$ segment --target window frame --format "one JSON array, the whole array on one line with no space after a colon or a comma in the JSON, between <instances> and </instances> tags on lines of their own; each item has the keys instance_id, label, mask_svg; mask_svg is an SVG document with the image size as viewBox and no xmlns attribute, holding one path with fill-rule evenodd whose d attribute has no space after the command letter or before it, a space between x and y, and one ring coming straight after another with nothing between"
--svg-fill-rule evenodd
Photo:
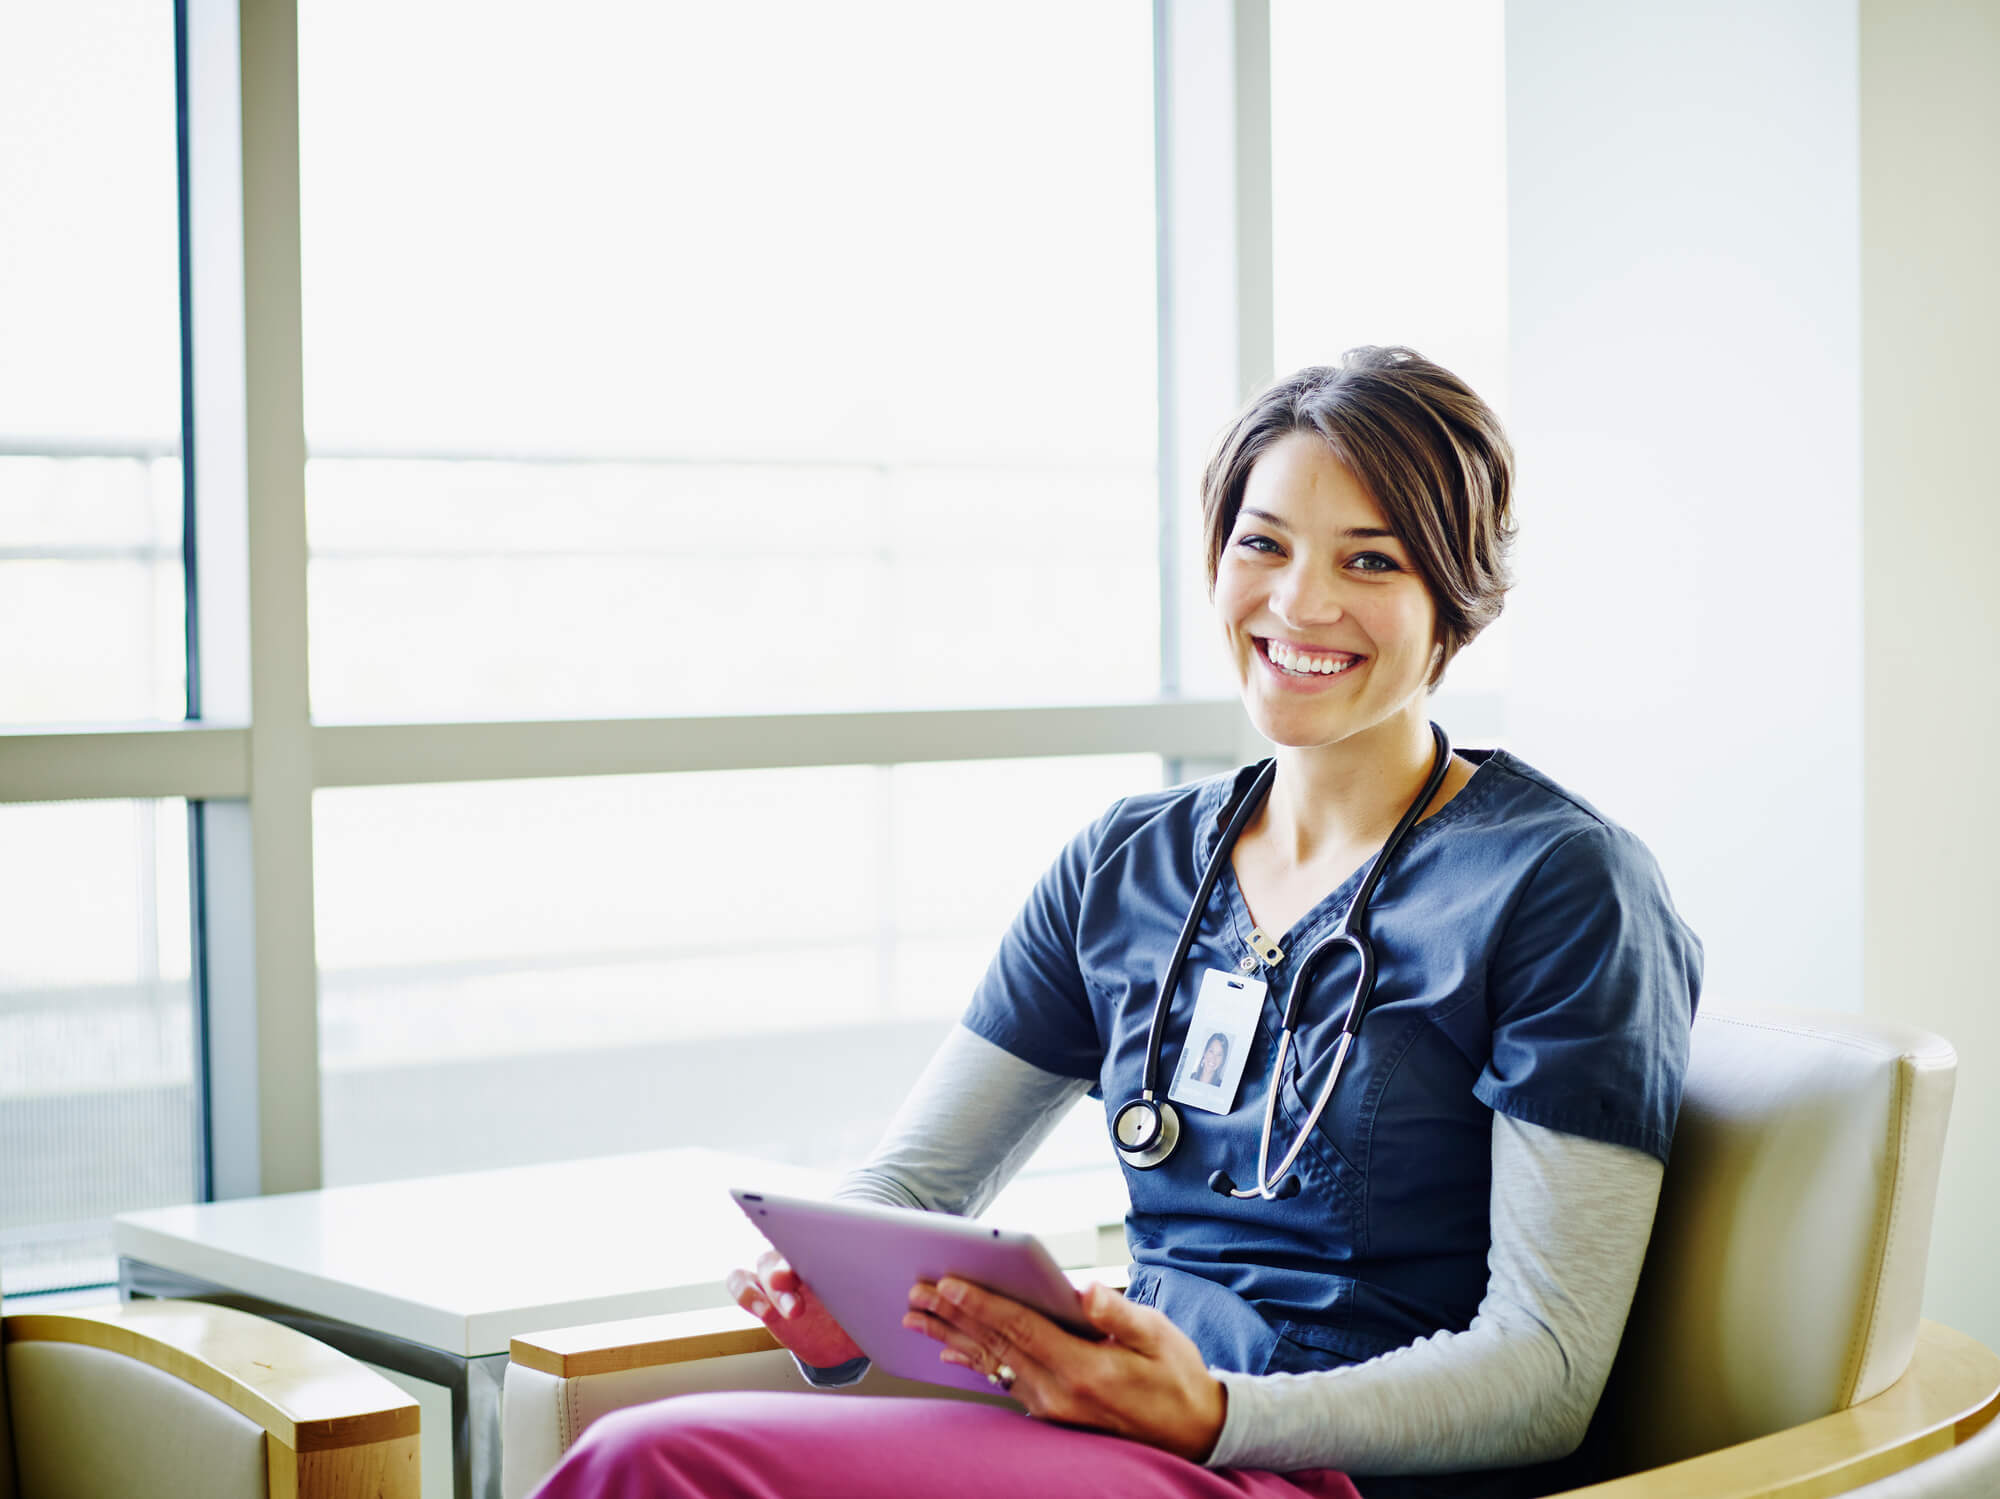
<instances>
[{"instance_id":1,"label":"window frame","mask_svg":"<svg viewBox=\"0 0 2000 1499\"><path fill-rule=\"evenodd\" d=\"M321 1184L319 1025L314 930L312 795L322 787L1145 752L1187 769L1236 764L1264 753L1227 683L1193 669L1209 631L1205 598L1190 563L1200 553L1194 489L1209 438L1272 373L1269 0L1153 0L1159 441L1160 690L1152 700L1067 706L500 722L314 724L308 698L296 0L178 0L176 11L181 190L182 330L189 702L187 723L0 729L0 802L139 797L184 797L190 805L196 999L208 1200L314 1188ZM1497 704L1454 698L1454 720L1481 732L1497 725Z\"/></svg>"}]
</instances>

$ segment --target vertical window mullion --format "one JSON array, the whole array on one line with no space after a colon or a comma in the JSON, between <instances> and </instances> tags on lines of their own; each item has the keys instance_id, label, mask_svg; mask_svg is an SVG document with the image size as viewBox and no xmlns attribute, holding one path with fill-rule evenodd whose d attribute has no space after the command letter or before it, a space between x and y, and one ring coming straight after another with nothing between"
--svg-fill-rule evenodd
<instances>
[{"instance_id":1,"label":"vertical window mullion","mask_svg":"<svg viewBox=\"0 0 2000 1499\"><path fill-rule=\"evenodd\" d=\"M252 796L246 801L213 801L195 809L194 863L209 1197L313 1188L320 1180L317 1005L312 912L311 747L307 692L296 5L180 0L185 455L190 565L190 716L249 725Z\"/></svg>"},{"instance_id":2,"label":"vertical window mullion","mask_svg":"<svg viewBox=\"0 0 2000 1499\"><path fill-rule=\"evenodd\" d=\"M1154 0L1154 27L1159 396L1158 478L1161 611L1161 691L1168 696L1227 696L1235 690L1210 642L1209 613L1200 562L1199 478L1209 444L1245 399L1273 375L1269 0L1238 0L1222 8L1196 0ZM1262 740L1245 724L1239 759L1263 754ZM1169 766L1170 775L1193 769Z\"/></svg>"}]
</instances>

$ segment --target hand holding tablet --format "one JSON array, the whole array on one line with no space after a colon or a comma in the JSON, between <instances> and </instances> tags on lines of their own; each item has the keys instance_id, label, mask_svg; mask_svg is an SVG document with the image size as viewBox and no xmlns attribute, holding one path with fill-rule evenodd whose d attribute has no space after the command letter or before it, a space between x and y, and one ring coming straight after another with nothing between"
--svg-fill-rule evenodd
<instances>
[{"instance_id":1,"label":"hand holding tablet","mask_svg":"<svg viewBox=\"0 0 2000 1499\"><path fill-rule=\"evenodd\" d=\"M809 1286L776 1250L768 1250L758 1258L755 1271L733 1269L725 1280L726 1289L739 1306L764 1323L781 1344L807 1364L819 1369L836 1368L864 1355Z\"/></svg>"},{"instance_id":2,"label":"hand holding tablet","mask_svg":"<svg viewBox=\"0 0 2000 1499\"><path fill-rule=\"evenodd\" d=\"M790 1265L775 1267L767 1282L773 1294L813 1297L814 1306L801 1302L782 1326L760 1317L803 1360L824 1368L846 1360L810 1355L794 1333L815 1334L817 1330L793 1322L822 1308L848 1343L827 1348L857 1347L882 1368L905 1378L994 1393L986 1372L941 1360L937 1340L905 1323L913 1288L951 1278L983 1287L1038 1311L1081 1338L1102 1338L1083 1313L1082 1300L1035 1237L950 1216L863 1204L816 1201L738 1190L731 1197ZM749 1282L732 1275L730 1289L742 1305Z\"/></svg>"},{"instance_id":3,"label":"hand holding tablet","mask_svg":"<svg viewBox=\"0 0 2000 1499\"><path fill-rule=\"evenodd\" d=\"M796 1267L792 1280L802 1297L816 1292L825 1312L880 1366L903 1377L993 1394L998 1384L1034 1417L1123 1435L1201 1462L1212 1451L1226 1417L1227 1395L1191 1339L1155 1308L1136 1305L1102 1284L1079 1296L1038 1240L951 1216L858 1204L814 1202L741 1191L732 1194L743 1211ZM790 1347L793 1326L772 1327ZM811 1313L803 1301L793 1309L798 1319Z\"/></svg>"}]
</instances>

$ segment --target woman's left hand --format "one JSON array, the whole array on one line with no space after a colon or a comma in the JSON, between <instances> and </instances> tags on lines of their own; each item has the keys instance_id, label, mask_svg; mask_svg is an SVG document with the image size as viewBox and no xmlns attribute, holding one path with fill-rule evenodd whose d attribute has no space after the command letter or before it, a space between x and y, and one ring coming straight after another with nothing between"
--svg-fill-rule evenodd
<instances>
[{"instance_id":1,"label":"woman's left hand","mask_svg":"<svg viewBox=\"0 0 2000 1499\"><path fill-rule=\"evenodd\" d=\"M1210 1374L1196 1345L1156 1309L1136 1305L1102 1284L1092 1284L1079 1300L1082 1316L1107 1337L1101 1342L1077 1337L1025 1305L956 1278L914 1286L904 1323L946 1344L941 1358L990 1375L1004 1363L1014 1372L1011 1394L1035 1417L1114 1432L1201 1463L1212 1452L1223 1425L1227 1398L1223 1386Z\"/></svg>"}]
</instances>

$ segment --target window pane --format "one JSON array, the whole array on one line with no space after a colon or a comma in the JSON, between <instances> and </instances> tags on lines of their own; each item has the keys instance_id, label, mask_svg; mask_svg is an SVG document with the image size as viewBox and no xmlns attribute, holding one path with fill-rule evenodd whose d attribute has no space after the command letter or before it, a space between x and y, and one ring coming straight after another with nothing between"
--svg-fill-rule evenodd
<instances>
[{"instance_id":1,"label":"window pane","mask_svg":"<svg viewBox=\"0 0 2000 1499\"><path fill-rule=\"evenodd\" d=\"M1271 13L1275 355L1279 371L1333 361L1349 347L1366 344L1407 345L1456 372L1505 417L1507 410L1507 305L1504 20L1502 0L1431 0L1391 6L1352 0L1273 0ZM1446 693L1500 693L1507 683L1507 618L1503 615L1448 670ZM1338 157L1337 188L1328 163Z\"/></svg>"},{"instance_id":2,"label":"window pane","mask_svg":"<svg viewBox=\"0 0 2000 1499\"><path fill-rule=\"evenodd\" d=\"M1150 17L1145 6L1038 2L997 11L894 0L745 7L582 3L551 30L543 8L439 0L395 5L307 2L302 8L302 128L314 712L323 719L648 713L1148 695L1158 683Z\"/></svg>"},{"instance_id":3,"label":"window pane","mask_svg":"<svg viewBox=\"0 0 2000 1499\"><path fill-rule=\"evenodd\" d=\"M188 955L190 932L185 802L106 802L0 806L0 1182L0 1280L9 1294L114 1280L107 1218L113 1213L192 1201L197 1189L193 1037Z\"/></svg>"},{"instance_id":4,"label":"window pane","mask_svg":"<svg viewBox=\"0 0 2000 1499\"><path fill-rule=\"evenodd\" d=\"M1159 759L1140 756L766 771L322 791L314 799L326 1181L332 1184L676 1145L703 1145L816 1164L842 1164L868 1150L925 1059L963 1008L1009 921L1067 839L1120 796L1161 784Z\"/></svg>"},{"instance_id":5,"label":"window pane","mask_svg":"<svg viewBox=\"0 0 2000 1499\"><path fill-rule=\"evenodd\" d=\"M1145 694L1158 677L1157 568L1148 547L1157 508L1151 473L1094 475L1058 470L808 468L316 461L310 465L314 526L311 590L313 706L320 721L721 712L1104 700Z\"/></svg>"},{"instance_id":6,"label":"window pane","mask_svg":"<svg viewBox=\"0 0 2000 1499\"><path fill-rule=\"evenodd\" d=\"M164 454L151 457L0 457L0 642L0 723L23 724L180 719L186 711L185 615L179 458Z\"/></svg>"},{"instance_id":7,"label":"window pane","mask_svg":"<svg viewBox=\"0 0 2000 1499\"><path fill-rule=\"evenodd\" d=\"M60 6L18 5L0 11L0 278L0 639L0 724L181 718L185 705L179 461L179 373L173 9L150 0L81 0Z\"/></svg>"}]
</instances>

